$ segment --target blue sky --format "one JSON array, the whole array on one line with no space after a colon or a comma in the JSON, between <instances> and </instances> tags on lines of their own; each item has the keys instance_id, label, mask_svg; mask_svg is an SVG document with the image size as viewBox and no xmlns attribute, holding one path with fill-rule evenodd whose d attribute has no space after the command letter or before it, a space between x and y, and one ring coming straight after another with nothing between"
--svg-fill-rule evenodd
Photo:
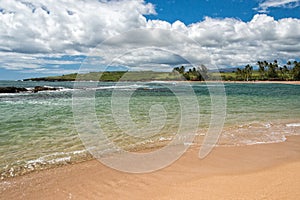
<instances>
[{"instance_id":1,"label":"blue sky","mask_svg":"<svg viewBox=\"0 0 300 200\"><path fill-rule=\"evenodd\" d=\"M115 1L81 0L65 2L61 0L52 1L26 0L28 1L12 0L10 1L1 1L0 8L0 80L16 80L25 78L67 74L77 72L80 67L80 72L106 70L107 65L111 71L115 69L167 71L178 65L201 64L219 68L243 66L249 63L255 65L256 60L266 60L271 61L276 59L282 62L300 58L300 0L181 0L146 0L123 0ZM142 28L145 31L134 31Z\"/></svg>"},{"instance_id":2,"label":"blue sky","mask_svg":"<svg viewBox=\"0 0 300 200\"><path fill-rule=\"evenodd\" d=\"M262 13L261 9L259 7L260 3L269 1L249 0L184 0L168 0L164 1L160 0L148 0L156 6L157 15L147 17L150 19L157 19L164 20L169 22L173 22L179 20L187 24L195 23L201 20L206 16L220 18L236 18L240 19L244 21L250 21L256 13ZM268 13L268 15L272 16L276 19L291 17L299 18L300 9L294 1L290 1L291 3L286 4L282 4L275 7L269 7L264 13Z\"/></svg>"},{"instance_id":3,"label":"blue sky","mask_svg":"<svg viewBox=\"0 0 300 200\"><path fill-rule=\"evenodd\" d=\"M158 15L148 17L151 19L159 19L168 21L173 22L179 20L187 24L195 23L201 20L206 16L223 18L226 17L231 17L238 18L244 21L250 21L256 12L252 9L259 4L255 1L241 1L237 0L233 1L223 0L205 0L201 1L193 0L182 1L170 0L164 1L154 0L150 1L156 5Z\"/></svg>"}]
</instances>

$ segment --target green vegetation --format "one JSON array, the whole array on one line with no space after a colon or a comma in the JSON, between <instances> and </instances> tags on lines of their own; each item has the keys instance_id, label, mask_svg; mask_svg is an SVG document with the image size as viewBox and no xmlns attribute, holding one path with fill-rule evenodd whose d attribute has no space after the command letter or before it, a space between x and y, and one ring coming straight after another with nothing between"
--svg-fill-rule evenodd
<instances>
[{"instance_id":1,"label":"green vegetation","mask_svg":"<svg viewBox=\"0 0 300 200\"><path fill-rule=\"evenodd\" d=\"M219 76L225 81L267 81L265 80L274 81L296 81L300 80L300 62L294 61L292 64L289 60L285 66L279 66L277 60L274 60L274 62L260 61L257 62L258 70L254 70L252 66L248 64L243 68L238 68L231 72L209 72L205 66L201 66L197 68L190 69L186 72L184 66L174 68L173 71L183 75L187 80L195 81L212 80L219 80Z\"/></svg>"},{"instance_id":2,"label":"green vegetation","mask_svg":"<svg viewBox=\"0 0 300 200\"><path fill-rule=\"evenodd\" d=\"M173 74L179 73L180 74L187 80L194 81L203 81L208 79L208 70L204 65L200 65L202 66L197 67L197 69L194 67L186 72L185 71L185 67L183 66L179 67L175 67L173 70Z\"/></svg>"},{"instance_id":3,"label":"green vegetation","mask_svg":"<svg viewBox=\"0 0 300 200\"><path fill-rule=\"evenodd\" d=\"M252 66L248 65L247 65L242 69L238 68L235 72L235 76L228 77L228 73L225 77L224 75L223 78L225 80L250 81L251 80L258 80L262 81L266 80L273 81L296 81L300 80L300 62L295 61L294 60L293 65L289 60L286 65L280 66L278 64L277 60L274 60L274 62L260 61L257 62L258 68L258 70L254 71Z\"/></svg>"},{"instance_id":4,"label":"green vegetation","mask_svg":"<svg viewBox=\"0 0 300 200\"><path fill-rule=\"evenodd\" d=\"M181 76L177 73L177 74L168 72L164 72L142 71L132 71L128 72L124 71L116 71L112 72L92 72L84 74L77 74L77 73L59 76L52 76L48 77L36 78L24 79L24 81L76 81L101 81L106 82L127 81L155 81L172 80L177 81L182 80Z\"/></svg>"},{"instance_id":5,"label":"green vegetation","mask_svg":"<svg viewBox=\"0 0 300 200\"><path fill-rule=\"evenodd\" d=\"M172 72L164 72L142 71L130 71L96 72L92 72L84 74L77 74L77 73L59 76L55 76L38 78L25 79L24 81L96 81L112 82L121 81L177 81L186 80L193 81L216 80L220 80L219 76L225 81L256 81L254 80L263 81L267 80L274 81L300 81L300 62L294 61L293 63L288 61L286 65L281 66L280 67L276 59L274 62L260 61L257 62L258 69L254 70L252 66L248 64L242 69L238 68L230 72L209 72L207 68L203 65L196 68L194 67L186 71L186 68L183 66L179 67L175 67Z\"/></svg>"}]
</instances>

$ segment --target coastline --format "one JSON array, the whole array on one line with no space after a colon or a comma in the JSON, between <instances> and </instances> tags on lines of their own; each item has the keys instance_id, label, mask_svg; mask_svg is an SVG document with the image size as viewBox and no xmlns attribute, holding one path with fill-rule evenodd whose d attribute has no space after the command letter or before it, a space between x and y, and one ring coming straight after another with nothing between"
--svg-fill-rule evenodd
<instances>
[{"instance_id":1,"label":"coastline","mask_svg":"<svg viewBox=\"0 0 300 200\"><path fill-rule=\"evenodd\" d=\"M300 81L230 81L218 80L220 81L214 80L209 80L205 81L184 81L182 82L187 82L194 83L192 82L199 83L224 83L222 84L227 83L232 83L249 84L288 84L299 85L300 83ZM170 82L172 82L171 80Z\"/></svg>"},{"instance_id":2,"label":"coastline","mask_svg":"<svg viewBox=\"0 0 300 200\"><path fill-rule=\"evenodd\" d=\"M190 148L180 159L168 167L152 173L144 174L132 174L124 173L108 168L96 160L87 161L80 163L37 172L14 178L10 178L0 182L0 195L4 199L100 199L217 199L297 199L300 194L300 136L289 136L285 142L279 143L265 144L245 146L223 147L216 147L205 159L201 160L198 157L199 146Z\"/></svg>"},{"instance_id":3,"label":"coastline","mask_svg":"<svg viewBox=\"0 0 300 200\"><path fill-rule=\"evenodd\" d=\"M223 81L223 83L263 83L268 84L266 83L277 84L290 84L299 85L300 83L300 81Z\"/></svg>"}]
</instances>

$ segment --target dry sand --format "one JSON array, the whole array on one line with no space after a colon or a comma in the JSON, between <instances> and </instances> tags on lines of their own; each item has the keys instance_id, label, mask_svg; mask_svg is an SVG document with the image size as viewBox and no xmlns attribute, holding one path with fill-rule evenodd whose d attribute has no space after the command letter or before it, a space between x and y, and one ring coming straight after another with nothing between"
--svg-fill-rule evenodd
<instances>
[{"instance_id":1,"label":"dry sand","mask_svg":"<svg viewBox=\"0 0 300 200\"><path fill-rule=\"evenodd\" d=\"M237 83L270 83L285 84L292 84L299 85L300 83L300 81L248 81L250 82L244 81L234 81Z\"/></svg>"},{"instance_id":2,"label":"dry sand","mask_svg":"<svg viewBox=\"0 0 300 200\"><path fill-rule=\"evenodd\" d=\"M299 85L300 83L300 81L211 81L207 80L209 81L205 81L209 83L210 82L215 82L230 83L250 83L248 84L253 83L264 83L268 84L272 83L277 84L290 84ZM194 81L189 81L192 82Z\"/></svg>"},{"instance_id":3,"label":"dry sand","mask_svg":"<svg viewBox=\"0 0 300 200\"><path fill-rule=\"evenodd\" d=\"M81 163L33 173L20 177L13 178L0 182L0 199L120 199L300 199L300 136L289 137L286 142L274 144L257 145L238 147L218 147L213 150L209 156L202 160L197 158L199 147L194 147L190 149L177 161L170 166L161 170L152 173L144 174L131 174L119 172L109 168L94 160Z\"/></svg>"}]
</instances>

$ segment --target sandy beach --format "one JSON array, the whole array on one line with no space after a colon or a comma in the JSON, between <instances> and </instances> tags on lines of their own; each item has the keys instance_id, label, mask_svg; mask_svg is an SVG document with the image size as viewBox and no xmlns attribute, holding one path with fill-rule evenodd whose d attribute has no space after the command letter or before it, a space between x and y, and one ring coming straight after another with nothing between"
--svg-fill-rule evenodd
<instances>
[{"instance_id":1,"label":"sandy beach","mask_svg":"<svg viewBox=\"0 0 300 200\"><path fill-rule=\"evenodd\" d=\"M256 200L300 200L300 24L300 0L257 0L253 1L233 0L206 1L110 0L79 0L75 1L59 0L48 1L28 0L2 0L0 8L0 200L191 200Z\"/></svg>"},{"instance_id":2,"label":"sandy beach","mask_svg":"<svg viewBox=\"0 0 300 200\"><path fill-rule=\"evenodd\" d=\"M247 84L247 83L249 84L254 83L259 84L263 83L268 84L272 83L275 84L290 84L299 85L300 83L300 81L221 81L218 82L224 83L238 83ZM206 81L204 81L208 83L210 82L214 83L212 82L217 82L219 81L208 81L210 80ZM195 81L190 81L191 83Z\"/></svg>"},{"instance_id":3,"label":"sandy beach","mask_svg":"<svg viewBox=\"0 0 300 200\"><path fill-rule=\"evenodd\" d=\"M96 160L88 161L77 164L36 172L19 177L11 178L4 180L0 182L0 198L3 199L298 199L300 194L300 136L288 137L287 142L269 144L229 147L217 147L205 159L201 160L197 158L199 147L192 147L177 161L170 166L161 170L152 173L144 174L130 174L121 172L108 168Z\"/></svg>"},{"instance_id":4,"label":"sandy beach","mask_svg":"<svg viewBox=\"0 0 300 200\"><path fill-rule=\"evenodd\" d=\"M284 84L294 84L299 85L300 83L300 81L247 81L249 82L245 81L225 81L225 83L227 82L242 83L269 83Z\"/></svg>"}]
</instances>

